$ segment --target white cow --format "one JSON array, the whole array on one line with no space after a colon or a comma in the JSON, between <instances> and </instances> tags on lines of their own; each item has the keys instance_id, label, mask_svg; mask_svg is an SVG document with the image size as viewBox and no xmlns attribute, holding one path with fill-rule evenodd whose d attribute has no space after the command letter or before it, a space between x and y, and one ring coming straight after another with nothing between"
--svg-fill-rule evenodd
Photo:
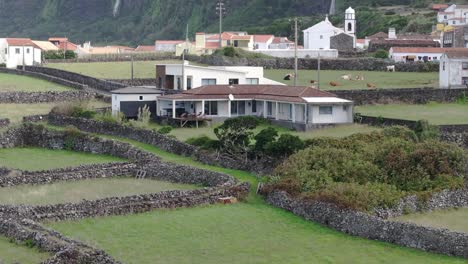
<instances>
[{"instance_id":1,"label":"white cow","mask_svg":"<svg viewBox=\"0 0 468 264\"><path fill-rule=\"evenodd\" d=\"M392 66L387 66L387 71L390 72L395 72L395 65L390 65Z\"/></svg>"},{"instance_id":2,"label":"white cow","mask_svg":"<svg viewBox=\"0 0 468 264\"><path fill-rule=\"evenodd\" d=\"M345 75L341 76L341 79L346 80L352 80L352 76L348 74L349 75Z\"/></svg>"}]
</instances>

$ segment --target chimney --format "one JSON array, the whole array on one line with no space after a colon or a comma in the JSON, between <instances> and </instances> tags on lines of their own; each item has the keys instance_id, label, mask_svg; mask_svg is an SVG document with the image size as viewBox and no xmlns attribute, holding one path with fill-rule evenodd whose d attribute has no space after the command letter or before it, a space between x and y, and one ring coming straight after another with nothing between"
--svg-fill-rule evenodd
<instances>
[{"instance_id":1,"label":"chimney","mask_svg":"<svg viewBox=\"0 0 468 264\"><path fill-rule=\"evenodd\" d=\"M396 33L396 29L394 28L389 28L388 37L390 39L397 39Z\"/></svg>"}]
</instances>

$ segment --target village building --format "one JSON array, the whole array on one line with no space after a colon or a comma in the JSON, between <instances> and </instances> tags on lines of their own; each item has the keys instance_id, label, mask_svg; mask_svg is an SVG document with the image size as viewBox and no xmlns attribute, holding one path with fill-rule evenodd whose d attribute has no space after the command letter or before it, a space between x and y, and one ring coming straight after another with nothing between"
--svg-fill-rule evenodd
<instances>
[{"instance_id":1,"label":"village building","mask_svg":"<svg viewBox=\"0 0 468 264\"><path fill-rule=\"evenodd\" d=\"M276 85L206 85L196 89L185 91L180 94L158 96L157 109L158 116L176 120L187 118L198 118L203 119L208 118L214 122L221 122L229 118L243 116L257 116L272 120L272 123L278 125L302 131L318 128L322 126L353 123L353 102L339 98L334 94L311 87L292 87Z\"/></svg>"},{"instance_id":2,"label":"village building","mask_svg":"<svg viewBox=\"0 0 468 264\"><path fill-rule=\"evenodd\" d=\"M444 10L439 12L438 11L437 19L438 23L441 23L447 25L464 25L468 24L468 5L462 5L452 4Z\"/></svg>"},{"instance_id":3,"label":"village building","mask_svg":"<svg viewBox=\"0 0 468 264\"><path fill-rule=\"evenodd\" d=\"M129 87L121 89L111 91L112 97L112 112L115 114L120 112L124 114L127 118L137 118L139 109L147 106L152 115L152 116L156 116L156 105L157 97L164 93L160 90L149 87Z\"/></svg>"},{"instance_id":4,"label":"village building","mask_svg":"<svg viewBox=\"0 0 468 264\"><path fill-rule=\"evenodd\" d=\"M443 47L448 48L468 48L468 25L461 25L457 26L449 26L445 27L443 32L442 35L442 39Z\"/></svg>"},{"instance_id":5,"label":"village building","mask_svg":"<svg viewBox=\"0 0 468 264\"><path fill-rule=\"evenodd\" d=\"M15 68L18 66L31 66L38 65L42 63L42 51L31 39L27 38L0 38L0 64L5 64L9 68Z\"/></svg>"},{"instance_id":6,"label":"village building","mask_svg":"<svg viewBox=\"0 0 468 264\"><path fill-rule=\"evenodd\" d=\"M347 50L355 48L356 22L356 17L355 10L350 7L345 11L345 27L341 28L335 27L329 20L327 15L325 20L303 31L304 33L304 49L309 50L323 49L325 50L332 49L331 44L331 38L338 35L343 34L348 35L353 38L352 46L346 46L345 49ZM338 45L341 47L344 45Z\"/></svg>"},{"instance_id":7,"label":"village building","mask_svg":"<svg viewBox=\"0 0 468 264\"><path fill-rule=\"evenodd\" d=\"M254 49L258 50L259 49L269 49L271 44L272 44L275 39L275 36L273 35L253 35L254 47Z\"/></svg>"},{"instance_id":8,"label":"village building","mask_svg":"<svg viewBox=\"0 0 468 264\"><path fill-rule=\"evenodd\" d=\"M51 51L55 51L53 52L59 51L59 48L52 43L48 41L42 41L32 40L33 43L44 52Z\"/></svg>"},{"instance_id":9,"label":"village building","mask_svg":"<svg viewBox=\"0 0 468 264\"><path fill-rule=\"evenodd\" d=\"M281 83L265 78L263 67L250 67L234 66L230 67L226 66L220 67L206 67L191 65L187 62L183 64L168 64L156 65L156 82L157 88L163 89L180 90L187 90L206 85L253 84L251 85L264 84L269 84L282 85Z\"/></svg>"},{"instance_id":10,"label":"village building","mask_svg":"<svg viewBox=\"0 0 468 264\"><path fill-rule=\"evenodd\" d=\"M159 52L176 52L176 47L177 45L185 42L184 40L156 40L155 43L155 50Z\"/></svg>"},{"instance_id":11,"label":"village building","mask_svg":"<svg viewBox=\"0 0 468 264\"><path fill-rule=\"evenodd\" d=\"M79 45L76 44L68 40L70 39L63 37L51 37L50 39L49 37L49 42L53 43L56 46L61 50L69 51L73 51L74 52L78 49Z\"/></svg>"},{"instance_id":12,"label":"village building","mask_svg":"<svg viewBox=\"0 0 468 264\"><path fill-rule=\"evenodd\" d=\"M149 52L148 53L152 52L156 52L156 47L153 45L140 45L133 51L141 53Z\"/></svg>"},{"instance_id":13,"label":"village building","mask_svg":"<svg viewBox=\"0 0 468 264\"><path fill-rule=\"evenodd\" d=\"M448 48L434 48L428 47L430 48L420 47L392 47L389 52L389 58L394 60L396 62L438 62L443 54L448 51L464 51L468 50L468 49L462 48L446 49Z\"/></svg>"},{"instance_id":14,"label":"village building","mask_svg":"<svg viewBox=\"0 0 468 264\"><path fill-rule=\"evenodd\" d=\"M446 89L457 88L461 88L468 87L468 49L463 51L448 51L443 54L440 60L439 83L440 81L439 87Z\"/></svg>"}]
</instances>

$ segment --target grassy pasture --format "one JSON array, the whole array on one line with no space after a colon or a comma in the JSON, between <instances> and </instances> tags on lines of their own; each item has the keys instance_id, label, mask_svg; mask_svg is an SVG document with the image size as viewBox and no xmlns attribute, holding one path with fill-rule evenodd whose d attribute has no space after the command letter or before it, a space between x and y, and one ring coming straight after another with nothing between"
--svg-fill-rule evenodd
<instances>
[{"instance_id":1,"label":"grassy pasture","mask_svg":"<svg viewBox=\"0 0 468 264\"><path fill-rule=\"evenodd\" d=\"M415 121L423 119L427 120L432 124L437 125L460 124L468 124L468 104L459 104L455 103L451 104L431 103L422 105L402 104L374 105L356 106L355 112L371 116L402 119L407 120L413 120Z\"/></svg>"},{"instance_id":2,"label":"grassy pasture","mask_svg":"<svg viewBox=\"0 0 468 264\"><path fill-rule=\"evenodd\" d=\"M106 217L56 223L48 223L49 226L71 237L82 240L105 250L118 259L127 263L266 263L347 263L351 262L360 263L465 263L465 260L427 253L421 251L404 248L389 244L366 240L346 235L305 220L285 211L266 205L262 199L256 195L253 191L245 202L230 206L220 206L220 205L172 210L161 210L138 215ZM187 158L168 153L149 145L126 139L104 136L130 143L163 158L164 160L230 174L242 181L247 181L256 187L257 180L255 176L245 172L204 165Z\"/></svg>"},{"instance_id":3,"label":"grassy pasture","mask_svg":"<svg viewBox=\"0 0 468 264\"><path fill-rule=\"evenodd\" d=\"M82 201L83 199L90 200L96 200L111 197L121 197L139 194L145 194L154 193L171 190L182 190L195 189L196 187L192 185L178 184L162 181L151 180L149 179L139 180L132 178L114 178L110 179L93 179L71 182L61 182L52 184L35 186L25 185L2 189L0 193L0 204L15 204L42 205L64 203L74 203Z\"/></svg>"},{"instance_id":4,"label":"grassy pasture","mask_svg":"<svg viewBox=\"0 0 468 264\"><path fill-rule=\"evenodd\" d=\"M462 232L468 233L468 208L459 208L461 209L456 209L440 210L424 213L411 214L402 216L393 220L399 221L415 223L420 225L440 228L444 228L449 229L453 231Z\"/></svg>"},{"instance_id":5,"label":"grassy pasture","mask_svg":"<svg viewBox=\"0 0 468 264\"><path fill-rule=\"evenodd\" d=\"M111 156L97 155L88 153L63 150L53 150L37 148L11 148L9 149L0 149L0 166L15 169L34 171L36 171L59 168L71 167L88 164L97 164L113 162L120 162L125 160Z\"/></svg>"},{"instance_id":6,"label":"grassy pasture","mask_svg":"<svg viewBox=\"0 0 468 264\"><path fill-rule=\"evenodd\" d=\"M46 260L51 257L48 253L39 252L36 248L29 248L25 246L13 244L6 237L0 236L0 263L9 264L15 263L30 264L36 264Z\"/></svg>"},{"instance_id":7,"label":"grassy pasture","mask_svg":"<svg viewBox=\"0 0 468 264\"><path fill-rule=\"evenodd\" d=\"M34 92L57 91L61 92L62 91L67 91L71 89L54 83L39 79L31 77L12 74L0 73L0 92Z\"/></svg>"}]
</instances>

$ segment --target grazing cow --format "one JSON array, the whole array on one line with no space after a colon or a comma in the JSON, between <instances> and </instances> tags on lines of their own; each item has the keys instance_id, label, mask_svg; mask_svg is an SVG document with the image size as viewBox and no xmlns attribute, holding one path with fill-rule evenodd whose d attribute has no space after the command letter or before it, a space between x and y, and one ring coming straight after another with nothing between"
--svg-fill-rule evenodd
<instances>
[{"instance_id":1,"label":"grazing cow","mask_svg":"<svg viewBox=\"0 0 468 264\"><path fill-rule=\"evenodd\" d=\"M396 68L395 70L395 65L390 65L392 66L387 66L387 71L390 72L395 72Z\"/></svg>"},{"instance_id":2,"label":"grazing cow","mask_svg":"<svg viewBox=\"0 0 468 264\"><path fill-rule=\"evenodd\" d=\"M364 75L360 74L362 75L357 75L355 79L357 81L364 81L365 80Z\"/></svg>"},{"instance_id":3,"label":"grazing cow","mask_svg":"<svg viewBox=\"0 0 468 264\"><path fill-rule=\"evenodd\" d=\"M376 89L376 85L371 83L367 83L367 87L372 89Z\"/></svg>"},{"instance_id":4,"label":"grazing cow","mask_svg":"<svg viewBox=\"0 0 468 264\"><path fill-rule=\"evenodd\" d=\"M345 75L341 76L341 79L346 80L352 80L352 77L349 73L348 75Z\"/></svg>"},{"instance_id":5,"label":"grazing cow","mask_svg":"<svg viewBox=\"0 0 468 264\"><path fill-rule=\"evenodd\" d=\"M334 87L339 86L341 86L341 84L337 82L333 82L333 81L329 83L330 85Z\"/></svg>"},{"instance_id":6,"label":"grazing cow","mask_svg":"<svg viewBox=\"0 0 468 264\"><path fill-rule=\"evenodd\" d=\"M288 81L292 79L294 76L295 75L290 73L286 75L283 79L284 80L288 80Z\"/></svg>"},{"instance_id":7,"label":"grazing cow","mask_svg":"<svg viewBox=\"0 0 468 264\"><path fill-rule=\"evenodd\" d=\"M311 85L312 84L316 84L318 82L315 80L310 80Z\"/></svg>"}]
</instances>

